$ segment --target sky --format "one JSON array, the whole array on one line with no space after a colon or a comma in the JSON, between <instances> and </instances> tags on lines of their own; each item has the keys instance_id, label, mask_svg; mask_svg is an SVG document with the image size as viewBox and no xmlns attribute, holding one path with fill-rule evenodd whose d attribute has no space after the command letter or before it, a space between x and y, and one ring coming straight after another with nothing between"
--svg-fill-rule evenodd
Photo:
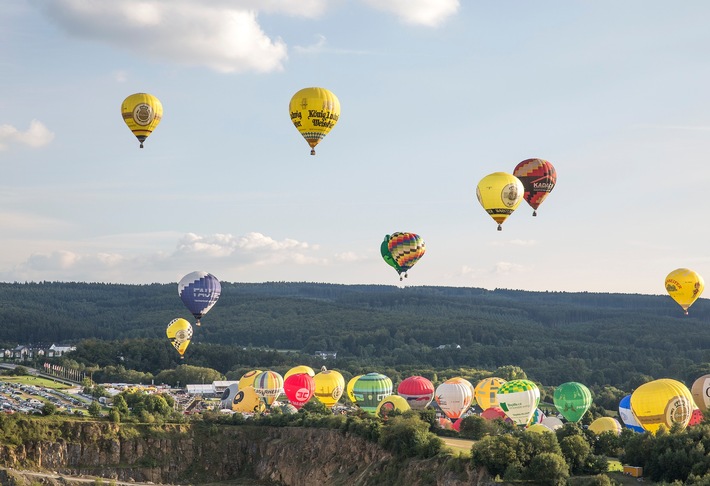
<instances>
[{"instance_id":1,"label":"sky","mask_svg":"<svg viewBox=\"0 0 710 486\"><path fill-rule=\"evenodd\" d=\"M183 275L199 269L231 283L276 281L497 288L549 291L663 294L666 274L683 266L710 278L710 200L702 192L710 183L710 28L710 2L654 0L485 0L111 0L12 0L0 10L0 282L76 281L138 284L178 282ZM520 161L534 157L548 160L557 168L557 185L538 210L537 218L524 201L499 230L475 197L476 184L490 172L511 172ZM295 92L310 85L330 89L341 102L341 119L310 156L310 148L291 123L287 104ZM121 101L133 92L150 92L162 101L164 117L142 150L120 116ZM403 283L379 255L383 237L397 231L419 233L427 250Z\"/></svg>"}]
</instances>

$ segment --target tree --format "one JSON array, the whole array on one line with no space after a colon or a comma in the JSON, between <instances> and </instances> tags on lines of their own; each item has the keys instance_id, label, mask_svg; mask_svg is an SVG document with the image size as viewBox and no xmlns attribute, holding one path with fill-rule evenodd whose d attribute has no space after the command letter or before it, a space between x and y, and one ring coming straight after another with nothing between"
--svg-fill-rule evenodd
<instances>
[{"instance_id":1,"label":"tree","mask_svg":"<svg viewBox=\"0 0 710 486\"><path fill-rule=\"evenodd\" d=\"M581 435L565 436L559 443L562 453L572 473L581 473L584 469L587 459L591 452L591 446Z\"/></svg>"},{"instance_id":2,"label":"tree","mask_svg":"<svg viewBox=\"0 0 710 486\"><path fill-rule=\"evenodd\" d=\"M430 432L428 424L420 420L418 416L414 415L407 416L398 416L392 417L382 429L379 442L382 447L402 457L418 457L425 458L432 457L440 451L442 444L441 440Z\"/></svg>"},{"instance_id":3,"label":"tree","mask_svg":"<svg viewBox=\"0 0 710 486\"><path fill-rule=\"evenodd\" d=\"M90 405L89 405L87 409L90 416L97 418L101 416L101 408L100 404L96 401L92 401Z\"/></svg>"},{"instance_id":4,"label":"tree","mask_svg":"<svg viewBox=\"0 0 710 486\"><path fill-rule=\"evenodd\" d=\"M45 402L41 410L43 415L47 416L56 414L57 409L56 405L50 402Z\"/></svg>"},{"instance_id":5,"label":"tree","mask_svg":"<svg viewBox=\"0 0 710 486\"><path fill-rule=\"evenodd\" d=\"M570 476L569 469L564 457L558 454L547 452L543 452L532 458L526 472L525 476L529 479L544 485L557 486L566 484L567 480Z\"/></svg>"}]
</instances>

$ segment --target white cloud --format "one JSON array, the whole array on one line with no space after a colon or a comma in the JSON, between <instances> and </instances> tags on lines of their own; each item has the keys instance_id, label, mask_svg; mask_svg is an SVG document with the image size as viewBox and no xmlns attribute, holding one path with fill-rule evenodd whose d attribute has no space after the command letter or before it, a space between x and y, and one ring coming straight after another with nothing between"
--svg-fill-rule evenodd
<instances>
[{"instance_id":1,"label":"white cloud","mask_svg":"<svg viewBox=\"0 0 710 486\"><path fill-rule=\"evenodd\" d=\"M358 254L354 252L348 251L346 252L342 252L334 254L334 258L336 261L348 263L362 261L369 259L366 256Z\"/></svg>"},{"instance_id":2,"label":"white cloud","mask_svg":"<svg viewBox=\"0 0 710 486\"><path fill-rule=\"evenodd\" d=\"M0 226L7 235L30 232L40 232L67 229L71 226L64 221L45 217L23 212L9 211L0 211Z\"/></svg>"},{"instance_id":3,"label":"white cloud","mask_svg":"<svg viewBox=\"0 0 710 486\"><path fill-rule=\"evenodd\" d=\"M459 0L363 0L363 2L373 8L394 14L407 24L420 25L431 27L435 27L441 24L449 17L457 13L459 6Z\"/></svg>"},{"instance_id":4,"label":"white cloud","mask_svg":"<svg viewBox=\"0 0 710 486\"><path fill-rule=\"evenodd\" d=\"M494 273L500 275L506 275L510 274L523 272L526 268L522 265L509 262L497 262L494 267Z\"/></svg>"},{"instance_id":5,"label":"white cloud","mask_svg":"<svg viewBox=\"0 0 710 486\"><path fill-rule=\"evenodd\" d=\"M51 19L71 34L129 50L141 55L189 66L205 66L219 72L240 72L249 71L262 72L281 71L287 56L287 49L283 40L268 38L257 21L256 2L203 2L187 0L111 0L54 0L41 3ZM276 12L294 13L293 7L286 7L288 1L266 1L265 10ZM314 6L323 8L324 2L312 0Z\"/></svg>"},{"instance_id":6,"label":"white cloud","mask_svg":"<svg viewBox=\"0 0 710 486\"><path fill-rule=\"evenodd\" d=\"M0 125L0 150L7 148L10 143L19 143L34 148L42 147L50 143L56 135L48 129L44 124L37 120L32 120L29 127L26 131L21 131L11 125L6 124Z\"/></svg>"}]
</instances>

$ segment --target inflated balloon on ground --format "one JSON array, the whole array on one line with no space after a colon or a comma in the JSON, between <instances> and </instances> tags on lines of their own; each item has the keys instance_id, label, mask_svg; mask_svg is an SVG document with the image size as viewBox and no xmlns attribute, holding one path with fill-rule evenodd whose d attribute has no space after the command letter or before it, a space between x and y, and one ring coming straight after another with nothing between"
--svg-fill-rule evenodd
<instances>
[{"instance_id":1,"label":"inflated balloon on ground","mask_svg":"<svg viewBox=\"0 0 710 486\"><path fill-rule=\"evenodd\" d=\"M409 377L400 382L397 388L397 394L405 399L412 409L419 410L424 410L432 401L434 397L435 389L431 381L425 377L416 375Z\"/></svg>"},{"instance_id":2,"label":"inflated balloon on ground","mask_svg":"<svg viewBox=\"0 0 710 486\"><path fill-rule=\"evenodd\" d=\"M690 390L681 382L671 379L658 379L641 385L632 393L630 402L633 413L639 423L645 430L654 434L662 427L668 430L675 425L679 425L683 430L687 425L690 419L694 403Z\"/></svg>"},{"instance_id":3,"label":"inflated balloon on ground","mask_svg":"<svg viewBox=\"0 0 710 486\"><path fill-rule=\"evenodd\" d=\"M383 399L393 393L393 385L391 379L385 375L373 372L361 376L353 385L353 394L356 399L356 403L361 409L371 413L375 413L378 405Z\"/></svg>"},{"instance_id":4,"label":"inflated balloon on ground","mask_svg":"<svg viewBox=\"0 0 710 486\"><path fill-rule=\"evenodd\" d=\"M556 408L568 422L579 422L590 407L592 402L591 391L584 385L577 382L569 382L559 385L554 392L553 401Z\"/></svg>"},{"instance_id":5,"label":"inflated balloon on ground","mask_svg":"<svg viewBox=\"0 0 710 486\"><path fill-rule=\"evenodd\" d=\"M496 377L489 377L491 378L486 378L478 382L474 389L474 399L482 410L485 410L492 407L498 406L497 398L497 394L500 387L501 386L506 383L506 380Z\"/></svg>"},{"instance_id":6,"label":"inflated balloon on ground","mask_svg":"<svg viewBox=\"0 0 710 486\"><path fill-rule=\"evenodd\" d=\"M501 386L496 397L500 406L506 414L516 425L525 426L529 424L539 404L540 398L540 393L539 389L535 383L529 380L521 379L509 381Z\"/></svg>"}]
</instances>

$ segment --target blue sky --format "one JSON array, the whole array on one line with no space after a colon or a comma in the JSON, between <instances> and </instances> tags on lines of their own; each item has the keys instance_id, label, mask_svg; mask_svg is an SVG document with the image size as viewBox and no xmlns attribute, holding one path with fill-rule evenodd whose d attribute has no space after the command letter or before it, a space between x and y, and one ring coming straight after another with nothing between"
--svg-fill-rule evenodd
<instances>
[{"instance_id":1,"label":"blue sky","mask_svg":"<svg viewBox=\"0 0 710 486\"><path fill-rule=\"evenodd\" d=\"M708 202L702 191L710 181L710 61L709 3L705 1L514 1L462 2L455 0L111 0L13 0L0 13L0 281L176 282L191 270L209 271L225 282L308 281L353 284L400 284L396 274L379 256L383 235L402 230L422 235L428 249L404 284L539 290L664 294L664 277L675 268L688 267L710 278ZM512 172L517 163L532 156L547 159L556 166L559 181L534 218L524 202L499 231L475 198L476 183L490 172ZM313 155L290 121L286 105L297 90L318 85L334 91L341 104L341 119ZM157 95L164 107L164 118L142 150L120 117L120 102L135 91Z\"/></svg>"}]
</instances>

